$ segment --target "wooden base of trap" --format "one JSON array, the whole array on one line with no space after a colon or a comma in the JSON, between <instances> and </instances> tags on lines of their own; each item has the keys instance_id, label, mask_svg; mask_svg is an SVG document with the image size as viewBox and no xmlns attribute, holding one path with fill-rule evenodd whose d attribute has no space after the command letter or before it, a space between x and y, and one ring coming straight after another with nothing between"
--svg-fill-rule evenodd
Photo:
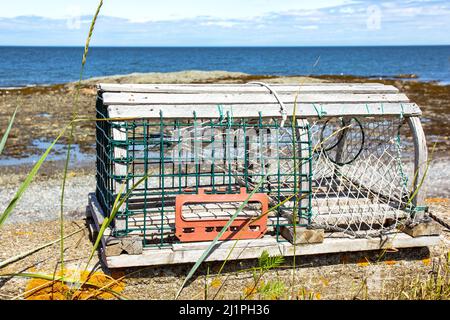
<instances>
[{"instance_id":1,"label":"wooden base of trap","mask_svg":"<svg viewBox=\"0 0 450 320\"><path fill-rule=\"evenodd\" d=\"M318 241L294 245L289 242L278 242L274 236L267 235L260 239L235 241L221 241L204 261L223 261L229 256L229 260L249 259L258 258L264 250L271 255L293 256L314 255L330 253L366 251L395 248L395 249L432 246L438 244L441 238L439 235L418 236L413 237L405 233L395 232L384 237L367 239L363 238L352 239L347 237L337 237L334 233L314 234L315 238L323 236L323 242ZM120 268L189 263L193 263L198 260L210 244L210 242L178 243L166 248L142 248L141 238L137 237L111 238L111 229L107 228L101 243L101 257L108 268ZM97 233L103 221L103 215L94 194L90 194L87 214L93 223L92 227Z\"/></svg>"},{"instance_id":2,"label":"wooden base of trap","mask_svg":"<svg viewBox=\"0 0 450 320\"><path fill-rule=\"evenodd\" d=\"M311 230L304 227L281 227L281 235L292 244L301 245L299 244L304 244L323 243L324 239L324 229L315 230L317 229Z\"/></svg>"},{"instance_id":3,"label":"wooden base of trap","mask_svg":"<svg viewBox=\"0 0 450 320\"><path fill-rule=\"evenodd\" d=\"M441 227L437 222L433 221L428 221L430 222L425 222L418 224L414 226L401 226L400 225L399 230L415 238L417 237L430 236L434 236L439 235L441 231Z\"/></svg>"}]
</instances>

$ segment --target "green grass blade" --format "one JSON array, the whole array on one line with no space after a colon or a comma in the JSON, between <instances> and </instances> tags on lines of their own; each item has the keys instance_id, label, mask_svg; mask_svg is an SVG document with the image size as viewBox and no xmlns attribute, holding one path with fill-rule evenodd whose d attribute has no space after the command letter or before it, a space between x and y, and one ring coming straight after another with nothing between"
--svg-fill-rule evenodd
<instances>
[{"instance_id":1,"label":"green grass blade","mask_svg":"<svg viewBox=\"0 0 450 320\"><path fill-rule=\"evenodd\" d=\"M18 106L17 106L11 118L7 128L0 142L0 156L5 146L10 132L14 122L16 114L18 110Z\"/></svg>"},{"instance_id":2,"label":"green grass blade","mask_svg":"<svg viewBox=\"0 0 450 320\"><path fill-rule=\"evenodd\" d=\"M410 198L409 198L407 203L406 206L407 207L410 205L421 189L424 182L428 174L429 169L431 162L433 158L437 143L434 143L433 147L431 151L431 154L428 160L427 160L425 169L420 181ZM414 181L416 180L419 173L419 170L417 170L414 177Z\"/></svg>"},{"instance_id":3,"label":"green grass blade","mask_svg":"<svg viewBox=\"0 0 450 320\"><path fill-rule=\"evenodd\" d=\"M85 270L86 270L100 244L102 238L105 231L109 226L114 219L119 209L125 202L135 189L149 177L144 176L131 187L123 198L122 195L125 184L122 184L121 188L117 196L113 205L113 208L109 217L105 218L100 229L97 237L88 260Z\"/></svg>"},{"instance_id":4,"label":"green grass blade","mask_svg":"<svg viewBox=\"0 0 450 320\"><path fill-rule=\"evenodd\" d=\"M0 274L0 278L5 277L19 277L35 279L40 279L49 281L60 282L75 284L81 284L80 280L69 278L63 277L59 277L55 278L53 275L49 275L36 273L12 273L10 274ZM105 287L98 284L86 281L81 285L87 285L98 289L99 290L107 292L112 294L123 300L128 300L124 296L117 292L111 289Z\"/></svg>"},{"instance_id":5,"label":"green grass blade","mask_svg":"<svg viewBox=\"0 0 450 320\"><path fill-rule=\"evenodd\" d=\"M59 242L60 242L60 238L56 240L52 241L35 248L32 249L26 252L8 259L4 260L0 262L0 270L8 265L21 260L26 257L32 254L50 246ZM81 228L69 234L64 237L64 238L68 238L84 230Z\"/></svg>"},{"instance_id":6,"label":"green grass blade","mask_svg":"<svg viewBox=\"0 0 450 320\"><path fill-rule=\"evenodd\" d=\"M179 290L176 295L175 299L179 299L178 298L186 284L206 258L222 236L225 232L230 226L247 204L250 199L260 188L266 178L262 178L261 180L255 188L249 195L245 201L241 205L215 238L197 261L188 274Z\"/></svg>"},{"instance_id":7,"label":"green grass blade","mask_svg":"<svg viewBox=\"0 0 450 320\"><path fill-rule=\"evenodd\" d=\"M2 226L13 210L24 193L28 188L30 184L38 172L43 163L55 145L64 134L69 126L66 126L60 133L56 139L52 143L41 157L27 176L21 185L13 198L5 210L0 216L0 227Z\"/></svg>"},{"instance_id":8,"label":"green grass blade","mask_svg":"<svg viewBox=\"0 0 450 320\"><path fill-rule=\"evenodd\" d=\"M97 9L92 19L88 35L86 42L83 56L82 61L82 66L83 68L86 63L87 59L87 56L89 52L90 42L93 34L97 19L100 13L100 11L103 5L103 0L100 0L99 5L98 3ZM82 74L81 74L80 79L81 81L82 75Z\"/></svg>"},{"instance_id":9,"label":"green grass blade","mask_svg":"<svg viewBox=\"0 0 450 320\"><path fill-rule=\"evenodd\" d=\"M70 132L68 140L68 145L65 163L64 167L62 185L61 189L60 204L60 233L61 237L60 250L60 259L61 271L64 272L64 237L63 239L64 231L64 206L65 192L67 177L68 170L70 161L71 150L74 140L75 120L77 119L78 115L76 106L78 105L79 97L80 93L81 83L83 76L89 50L91 40L94 30L98 16L103 5L103 0L100 0L95 13L91 22L90 28L88 34L82 58L79 76L79 80L76 87L76 91L74 99L72 106L72 123Z\"/></svg>"}]
</instances>

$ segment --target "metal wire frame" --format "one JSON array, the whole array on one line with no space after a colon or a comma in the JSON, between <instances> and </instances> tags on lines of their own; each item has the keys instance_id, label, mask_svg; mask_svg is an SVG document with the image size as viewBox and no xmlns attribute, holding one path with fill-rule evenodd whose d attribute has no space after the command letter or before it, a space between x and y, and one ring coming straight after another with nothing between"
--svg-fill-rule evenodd
<instances>
[{"instance_id":1,"label":"metal wire frame","mask_svg":"<svg viewBox=\"0 0 450 320\"><path fill-rule=\"evenodd\" d=\"M275 204L293 195L297 195L276 210L277 221L274 232L280 241L285 241L280 235L281 227L291 225L280 220L282 213L296 211L299 220L309 225L311 217L310 199L311 159L311 146L308 126L300 122L292 127L281 127L279 119L234 119L229 113L218 119L197 119L194 113L192 120L167 120L162 113L159 120L140 120L119 122L105 121L97 121L97 196L104 212L111 212L113 202L117 194L119 185L125 184L125 194L140 178L147 177L142 186L135 189L117 214L116 221L122 221L119 227L116 222L115 236L138 234L142 236L145 245L165 246L177 241L173 236L174 228L169 218L174 212L174 201L177 194L196 194L199 188L209 187L212 194L224 193L228 194L239 193L239 188L245 186L250 193L261 178L265 180L258 192L267 193ZM97 119L106 119L107 113L101 104L97 104ZM120 132L122 139L118 140L114 138L114 131ZM202 152L204 145L210 146L206 153ZM119 158L116 153L117 148L122 151ZM295 170L295 162L300 170ZM299 154L293 153L294 148ZM137 219L141 225L136 224Z\"/></svg>"},{"instance_id":2,"label":"metal wire frame","mask_svg":"<svg viewBox=\"0 0 450 320\"><path fill-rule=\"evenodd\" d=\"M229 112L218 119L197 119L195 112L189 120L166 119L162 112L159 119L126 121L98 121L96 130L97 150L97 196L104 212L110 213L120 185L125 183L125 194L141 177L147 177L143 184L134 190L116 216L115 236L125 236L135 234L142 236L145 245L167 246L177 241L174 235L174 227L169 217L174 214L174 199L179 194L196 194L199 188L209 187L212 194L228 194L239 193L239 188L244 185L250 193L261 178L265 180L258 191L269 194L274 205L293 195L297 195L277 209L274 233L279 241L284 241L279 232L283 226L292 226L292 219L287 223L285 217L295 213L299 225L324 228L361 237L376 235L391 230L403 219L408 219L417 209L410 203L412 173L407 171L403 159L405 154L403 130L405 119L396 117L319 118L295 122L294 126L281 126L281 119L236 119ZM97 105L97 119L107 119L107 111L100 101ZM202 152L205 145L211 146L206 154ZM117 132L121 134L121 140L114 136ZM265 135L260 132L271 132Z\"/></svg>"}]
</instances>

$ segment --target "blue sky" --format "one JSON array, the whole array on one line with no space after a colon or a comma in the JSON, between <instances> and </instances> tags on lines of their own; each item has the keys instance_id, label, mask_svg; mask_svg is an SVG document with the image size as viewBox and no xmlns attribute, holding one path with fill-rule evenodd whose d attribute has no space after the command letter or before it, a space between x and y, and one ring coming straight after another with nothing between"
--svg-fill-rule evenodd
<instances>
[{"instance_id":1,"label":"blue sky","mask_svg":"<svg viewBox=\"0 0 450 320\"><path fill-rule=\"evenodd\" d=\"M105 0L92 44L106 46L269 46L287 45L300 46L323 45L401 45L424 44L450 44L450 0L317 0L313 1L291 0L139 0ZM0 0L0 45L82 45L86 36L90 20L98 2L94 0Z\"/></svg>"}]
</instances>

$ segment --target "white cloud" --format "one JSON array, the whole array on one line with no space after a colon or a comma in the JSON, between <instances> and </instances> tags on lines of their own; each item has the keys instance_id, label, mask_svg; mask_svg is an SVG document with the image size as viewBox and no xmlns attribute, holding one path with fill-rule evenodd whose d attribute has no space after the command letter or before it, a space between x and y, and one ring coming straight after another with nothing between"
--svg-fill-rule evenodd
<instances>
[{"instance_id":1,"label":"white cloud","mask_svg":"<svg viewBox=\"0 0 450 320\"><path fill-rule=\"evenodd\" d=\"M155 20L139 20L119 18L103 15L99 18L93 41L93 45L149 45L156 46L173 45L346 45L371 44L377 45L386 44L450 44L450 2L441 0L433 0L425 2L414 0L383 2L378 5L381 10L380 25L371 32L367 22L368 17L367 10L374 2L368 1L348 2L342 6L285 11L275 11L270 13L238 18L219 18L207 15L190 18L178 18L174 15L171 19ZM82 16L80 30L68 30L64 19L50 19L38 17L0 18L0 38L2 44L76 45L84 43L90 16Z\"/></svg>"},{"instance_id":2,"label":"white cloud","mask_svg":"<svg viewBox=\"0 0 450 320\"><path fill-rule=\"evenodd\" d=\"M316 30L320 28L316 25L309 25L307 26L296 26L300 29L307 30Z\"/></svg>"},{"instance_id":3,"label":"white cloud","mask_svg":"<svg viewBox=\"0 0 450 320\"><path fill-rule=\"evenodd\" d=\"M236 22L228 21L208 21L206 22L202 22L201 25L206 26L217 26L227 28L231 28L237 25L237 23Z\"/></svg>"},{"instance_id":4,"label":"white cloud","mask_svg":"<svg viewBox=\"0 0 450 320\"><path fill-rule=\"evenodd\" d=\"M343 8L342 8L338 11L345 14L353 14L355 11L355 9L351 7L345 7Z\"/></svg>"},{"instance_id":5,"label":"white cloud","mask_svg":"<svg viewBox=\"0 0 450 320\"><path fill-rule=\"evenodd\" d=\"M239 19L251 16L258 16L277 11L305 10L318 9L345 4L350 0L317 0L313 1L299 0L225 0L166 0L162 1L150 0L109 0L104 2L102 10L104 15L119 17L135 22L141 22L189 19L199 16L208 16L220 19ZM29 15L33 14L46 17L60 19L65 17L65 5L76 5L80 7L83 14L88 14L94 11L99 0L19 0L9 1L3 0L0 12L1 17L13 17L21 15Z\"/></svg>"}]
</instances>

